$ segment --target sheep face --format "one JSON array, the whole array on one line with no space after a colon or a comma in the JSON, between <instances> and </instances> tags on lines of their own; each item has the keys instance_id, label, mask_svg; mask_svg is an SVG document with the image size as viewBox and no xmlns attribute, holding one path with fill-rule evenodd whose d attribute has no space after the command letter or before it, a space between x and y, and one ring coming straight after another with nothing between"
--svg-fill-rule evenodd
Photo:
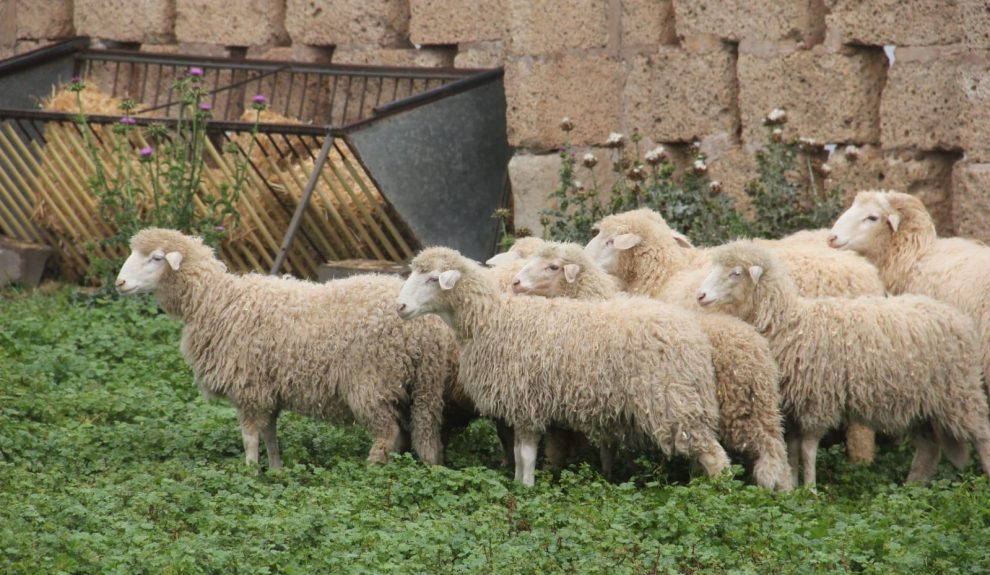
<instances>
[{"instance_id":1,"label":"sheep face","mask_svg":"<svg viewBox=\"0 0 990 575\"><path fill-rule=\"evenodd\" d=\"M729 267L719 264L715 264L697 292L697 301L703 307L711 306L742 318L747 318L752 309L752 302L756 285L762 276L764 269L760 266L752 266L745 270L742 266Z\"/></svg>"},{"instance_id":2,"label":"sheep face","mask_svg":"<svg viewBox=\"0 0 990 575\"><path fill-rule=\"evenodd\" d=\"M536 257L527 263L516 275L511 285L513 292L550 297L559 296L564 292L565 284L573 283L581 269L579 265L571 263L566 263L560 258Z\"/></svg>"},{"instance_id":3,"label":"sheep face","mask_svg":"<svg viewBox=\"0 0 990 575\"><path fill-rule=\"evenodd\" d=\"M838 218L830 231L827 241L830 246L837 249L853 250L859 253L865 253L877 250L896 232L900 223L900 217L883 195L858 196L852 206Z\"/></svg>"},{"instance_id":4,"label":"sheep face","mask_svg":"<svg viewBox=\"0 0 990 575\"><path fill-rule=\"evenodd\" d=\"M618 268L620 255L625 251L639 245L642 239L639 235L632 233L616 233L604 228L597 230L593 230L596 234L585 247L585 254L604 269L607 273L615 274Z\"/></svg>"},{"instance_id":5,"label":"sheep face","mask_svg":"<svg viewBox=\"0 0 990 575\"><path fill-rule=\"evenodd\" d=\"M444 298L444 292L453 288L461 276L461 272L454 270L441 271L435 270L426 273L414 271L407 279L403 285L397 301L397 312L401 318L406 320L430 313L435 313L445 318L450 312Z\"/></svg>"},{"instance_id":6,"label":"sheep face","mask_svg":"<svg viewBox=\"0 0 990 575\"><path fill-rule=\"evenodd\" d=\"M155 292L168 269L175 271L179 270L183 257L181 253L176 251L168 252L158 249L146 254L137 250L132 252L123 265L117 277L116 288L120 295L131 295Z\"/></svg>"}]
</instances>

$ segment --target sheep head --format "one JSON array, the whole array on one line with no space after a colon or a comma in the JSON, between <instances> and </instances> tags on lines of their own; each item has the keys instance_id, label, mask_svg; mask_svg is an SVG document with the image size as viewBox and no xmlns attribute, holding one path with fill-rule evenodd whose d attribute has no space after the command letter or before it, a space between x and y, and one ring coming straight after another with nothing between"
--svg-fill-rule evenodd
<instances>
[{"instance_id":1,"label":"sheep head","mask_svg":"<svg viewBox=\"0 0 990 575\"><path fill-rule=\"evenodd\" d=\"M477 263L448 248L436 247L423 250L411 263L411 273L403 285L398 298L397 312L402 319L410 319L430 313L437 314L452 326L454 313L460 298L468 298L479 295L483 298L497 299L499 295L498 288L488 273L485 273Z\"/></svg>"},{"instance_id":2,"label":"sheep head","mask_svg":"<svg viewBox=\"0 0 990 575\"><path fill-rule=\"evenodd\" d=\"M837 249L852 250L865 255L882 253L894 235L903 230L906 217L915 212L927 212L920 200L907 194L888 191L864 191L858 193L852 205L835 222L827 239L830 246Z\"/></svg>"},{"instance_id":3,"label":"sheep head","mask_svg":"<svg viewBox=\"0 0 990 575\"><path fill-rule=\"evenodd\" d=\"M512 292L551 297L557 297L567 294L568 286L576 281L579 273L587 267L581 247L573 244L562 244L548 243L538 250L529 261L516 275L512 284Z\"/></svg>"},{"instance_id":4,"label":"sheep head","mask_svg":"<svg viewBox=\"0 0 990 575\"><path fill-rule=\"evenodd\" d=\"M205 255L207 260L214 263L219 270L226 271L225 265L214 257L211 249L203 244L200 238L186 235L174 230L158 228L148 228L138 232L131 238L131 253L124 263L117 277L116 288L121 295L131 295L156 292L161 284L170 274L174 274L188 266L191 258Z\"/></svg>"},{"instance_id":5,"label":"sheep head","mask_svg":"<svg viewBox=\"0 0 990 575\"><path fill-rule=\"evenodd\" d=\"M497 254L488 259L485 263L489 266L494 267L507 264L516 261L530 258L546 241L535 237L524 237L516 240L512 246L508 251Z\"/></svg>"},{"instance_id":6,"label":"sheep head","mask_svg":"<svg viewBox=\"0 0 990 575\"><path fill-rule=\"evenodd\" d=\"M652 251L655 260L666 262L679 262L682 257L680 250L686 247L692 247L690 242L684 235L672 230L660 214L645 208L604 217L592 230L595 235L586 246L585 254L608 273L622 277L624 273L623 268L634 269L633 261Z\"/></svg>"},{"instance_id":7,"label":"sheep head","mask_svg":"<svg viewBox=\"0 0 990 575\"><path fill-rule=\"evenodd\" d=\"M703 307L712 307L746 320L750 319L755 308L758 289L776 273L778 264L768 250L749 241L736 241L717 248L712 254L712 269L697 292L697 301Z\"/></svg>"}]
</instances>

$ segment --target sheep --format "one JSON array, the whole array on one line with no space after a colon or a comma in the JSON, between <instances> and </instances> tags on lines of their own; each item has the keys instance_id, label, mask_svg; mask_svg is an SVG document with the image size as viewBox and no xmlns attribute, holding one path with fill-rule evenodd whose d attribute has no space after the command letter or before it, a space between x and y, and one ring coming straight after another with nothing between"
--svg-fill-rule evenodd
<instances>
[{"instance_id":1,"label":"sheep","mask_svg":"<svg viewBox=\"0 0 990 575\"><path fill-rule=\"evenodd\" d=\"M647 209L640 209L603 218L595 227L596 236L585 247L591 258L622 282L626 291L650 296L672 303L693 306L697 288L710 270L709 250L691 248L688 239L670 229L660 214ZM772 246L795 272L794 278L805 297L833 296L852 297L863 295L884 295L884 288L876 269L864 259L853 254L830 250L824 241L816 246L807 239L811 232L776 241L760 240L763 245ZM875 457L874 431L853 423L846 433L847 452L851 460L868 463Z\"/></svg>"},{"instance_id":2,"label":"sheep","mask_svg":"<svg viewBox=\"0 0 990 575\"><path fill-rule=\"evenodd\" d=\"M698 291L698 303L739 316L767 337L783 376L781 390L785 415L795 424L797 434L790 440L792 469L797 469L798 455L803 460L804 484L814 486L816 449L822 435L848 417L890 432L902 432L926 425L961 442L973 440L984 472L990 475L990 424L986 397L982 389L976 332L972 319L953 307L922 295L810 299L802 297L785 264L767 249L751 241L739 241L718 248L712 253L713 268ZM939 453L937 445L919 435L914 438L917 449L907 481L925 481L933 474Z\"/></svg>"},{"instance_id":3,"label":"sheep","mask_svg":"<svg viewBox=\"0 0 990 575\"><path fill-rule=\"evenodd\" d=\"M938 238L932 218L920 200L908 194L889 191L864 191L858 193L851 207L837 219L828 238L829 245L840 250L849 250L861 254L877 267L887 289L893 294L912 293L925 295L951 304L969 315L976 323L980 336L985 380L990 386L990 248L972 240L961 238Z\"/></svg>"},{"instance_id":4,"label":"sheep","mask_svg":"<svg viewBox=\"0 0 990 575\"><path fill-rule=\"evenodd\" d=\"M755 458L753 473L756 483L764 488L786 490L792 487L780 413L779 372L766 340L747 324L736 318L723 314L697 314L697 321L711 342L719 408L720 437L724 446ZM622 296L617 281L588 258L581 246L573 244L548 243L539 249L517 275L512 285L516 292L548 297L562 297L585 300L607 300Z\"/></svg>"},{"instance_id":5,"label":"sheep","mask_svg":"<svg viewBox=\"0 0 990 575\"><path fill-rule=\"evenodd\" d=\"M227 398L238 413L247 463L258 464L259 436L264 440L270 468L282 467L275 427L282 409L326 420L347 414L369 430L373 440L367 460L375 463L387 461L389 453L401 450L410 432L412 445L424 463L442 463L441 427L445 396L452 393L457 370L457 346L447 328L436 318L414 324L404 323L394 316L394 300L403 284L400 278L383 275L362 275L323 284L256 274L231 275L200 238L165 229L149 228L136 233L131 240L131 251L118 276L115 287L122 296L153 292L163 311L184 322L180 349L204 395Z\"/></svg>"},{"instance_id":6,"label":"sheep","mask_svg":"<svg viewBox=\"0 0 990 575\"><path fill-rule=\"evenodd\" d=\"M661 303L638 299L591 302L512 297L501 293L491 276L476 263L445 247L424 249L411 263L412 271L398 297L398 314L406 320L425 314L438 314L452 329L461 348L459 379L483 415L505 419L515 430L516 479L532 486L539 435L553 422L583 432L593 441L645 441L659 446L665 453L680 452L697 459L709 474L718 474L730 463L716 436L718 415L709 343L689 313Z\"/></svg>"},{"instance_id":7,"label":"sheep","mask_svg":"<svg viewBox=\"0 0 990 575\"><path fill-rule=\"evenodd\" d=\"M484 262L491 268L491 272L502 291L511 292L511 283L516 274L526 263L533 254L538 249L546 242L542 239L534 237L524 237L516 240L508 251L496 254Z\"/></svg>"}]
</instances>

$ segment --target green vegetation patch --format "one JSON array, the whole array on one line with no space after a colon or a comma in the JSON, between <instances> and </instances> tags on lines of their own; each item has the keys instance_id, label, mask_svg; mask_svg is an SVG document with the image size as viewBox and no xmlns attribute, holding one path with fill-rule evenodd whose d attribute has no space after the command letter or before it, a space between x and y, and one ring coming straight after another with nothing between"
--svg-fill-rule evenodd
<instances>
[{"instance_id":1,"label":"green vegetation patch","mask_svg":"<svg viewBox=\"0 0 990 575\"><path fill-rule=\"evenodd\" d=\"M35 293L3 292L0 328L0 573L609 573L990 573L990 487L974 466L961 476L944 463L935 482L927 487L903 487L912 452L907 446L888 440L872 469L850 465L838 445L819 457L819 494L800 489L788 494L769 493L747 483L739 467L735 479L685 481L686 463L637 459L627 482L609 485L587 462L574 464L554 483L549 473L539 473L536 488L524 488L497 466L500 454L492 425L480 421L454 437L447 451L452 468L427 468L406 454L383 466L367 466L368 435L358 428L335 426L285 414L279 427L286 469L263 472L245 465L235 413L227 404L202 399L178 350L180 328L148 300L97 300L68 288Z\"/></svg>"}]
</instances>

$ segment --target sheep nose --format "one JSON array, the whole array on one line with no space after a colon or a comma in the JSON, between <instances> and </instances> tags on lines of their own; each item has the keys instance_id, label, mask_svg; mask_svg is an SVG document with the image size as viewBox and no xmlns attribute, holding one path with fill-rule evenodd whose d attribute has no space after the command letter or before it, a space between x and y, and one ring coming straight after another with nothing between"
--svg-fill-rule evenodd
<instances>
[{"instance_id":1,"label":"sheep nose","mask_svg":"<svg viewBox=\"0 0 990 575\"><path fill-rule=\"evenodd\" d=\"M397 312L401 312L405 310L406 306L406 304L404 303L399 303L397 307Z\"/></svg>"},{"instance_id":2,"label":"sheep nose","mask_svg":"<svg viewBox=\"0 0 990 575\"><path fill-rule=\"evenodd\" d=\"M124 279L117 279L115 283L116 287L121 288L119 287L123 287L126 283L126 280Z\"/></svg>"},{"instance_id":3,"label":"sheep nose","mask_svg":"<svg viewBox=\"0 0 990 575\"><path fill-rule=\"evenodd\" d=\"M697 299L699 302L705 299L706 297L706 293L704 292L698 292L697 297Z\"/></svg>"},{"instance_id":4,"label":"sheep nose","mask_svg":"<svg viewBox=\"0 0 990 575\"><path fill-rule=\"evenodd\" d=\"M521 285L521 280L519 279L515 279L512 283L513 286L517 286Z\"/></svg>"},{"instance_id":5,"label":"sheep nose","mask_svg":"<svg viewBox=\"0 0 990 575\"><path fill-rule=\"evenodd\" d=\"M838 238L837 236L838 235L833 233L828 235L827 239L827 243L830 245L834 245Z\"/></svg>"}]
</instances>

